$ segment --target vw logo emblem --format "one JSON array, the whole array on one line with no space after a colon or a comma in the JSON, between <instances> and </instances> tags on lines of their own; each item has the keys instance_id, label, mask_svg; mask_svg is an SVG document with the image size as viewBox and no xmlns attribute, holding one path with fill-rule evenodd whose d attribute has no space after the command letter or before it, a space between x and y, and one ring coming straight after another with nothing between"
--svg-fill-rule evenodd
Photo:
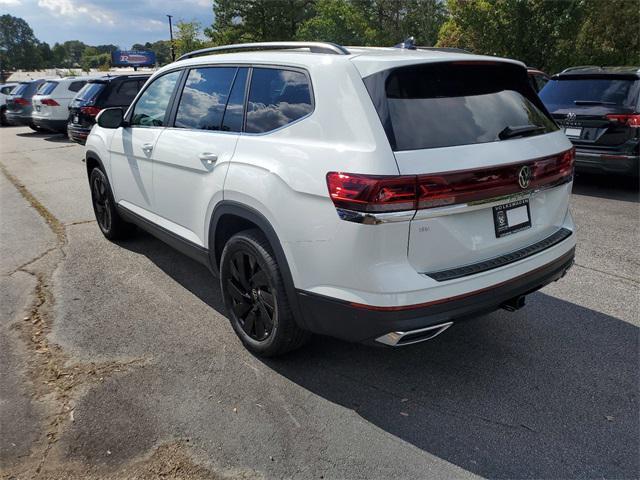
<instances>
[{"instance_id":1,"label":"vw logo emblem","mask_svg":"<svg viewBox=\"0 0 640 480\"><path fill-rule=\"evenodd\" d=\"M569 112L566 116L566 120L571 122L576 120L576 113L572 112Z\"/></svg>"},{"instance_id":2,"label":"vw logo emblem","mask_svg":"<svg viewBox=\"0 0 640 480\"><path fill-rule=\"evenodd\" d=\"M525 165L526 166L521 167L521 168L518 175L518 181L519 185L522 189L526 189L529 185L531 180L532 173L530 167Z\"/></svg>"}]
</instances>

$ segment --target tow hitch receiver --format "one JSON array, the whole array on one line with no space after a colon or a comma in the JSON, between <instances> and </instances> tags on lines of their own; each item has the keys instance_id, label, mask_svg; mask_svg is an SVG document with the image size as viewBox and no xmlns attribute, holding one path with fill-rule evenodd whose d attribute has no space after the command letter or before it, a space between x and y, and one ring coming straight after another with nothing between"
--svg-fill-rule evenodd
<instances>
[{"instance_id":1,"label":"tow hitch receiver","mask_svg":"<svg viewBox=\"0 0 640 480\"><path fill-rule=\"evenodd\" d=\"M508 300L501 305L501 309L502 308L508 311L513 312L520 309L525 306L526 300L525 295L521 295Z\"/></svg>"}]
</instances>

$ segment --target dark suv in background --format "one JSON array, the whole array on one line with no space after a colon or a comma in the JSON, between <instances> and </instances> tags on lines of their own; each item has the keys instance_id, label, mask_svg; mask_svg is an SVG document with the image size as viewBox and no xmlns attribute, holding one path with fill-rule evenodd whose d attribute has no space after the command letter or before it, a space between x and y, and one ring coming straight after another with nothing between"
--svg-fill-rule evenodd
<instances>
[{"instance_id":1,"label":"dark suv in background","mask_svg":"<svg viewBox=\"0 0 640 480\"><path fill-rule=\"evenodd\" d=\"M126 110L149 77L149 74L131 74L133 75L106 76L88 81L71 102L69 106L69 121L67 128L69 138L78 143L84 144L98 114L102 109L112 107L121 107Z\"/></svg>"},{"instance_id":2,"label":"dark suv in background","mask_svg":"<svg viewBox=\"0 0 640 480\"><path fill-rule=\"evenodd\" d=\"M553 76L538 94L556 121L563 129L576 148L576 166L577 170L638 176L640 151L640 67L608 67L586 66L584 67L573 67Z\"/></svg>"}]
</instances>

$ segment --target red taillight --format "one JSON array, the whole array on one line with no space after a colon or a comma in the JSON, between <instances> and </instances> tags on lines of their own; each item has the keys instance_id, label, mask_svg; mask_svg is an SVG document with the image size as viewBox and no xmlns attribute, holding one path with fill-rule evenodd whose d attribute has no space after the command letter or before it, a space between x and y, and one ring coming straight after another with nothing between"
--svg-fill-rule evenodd
<instances>
[{"instance_id":1,"label":"red taillight","mask_svg":"<svg viewBox=\"0 0 640 480\"><path fill-rule=\"evenodd\" d=\"M94 106L85 106L80 109L81 113L85 114L94 118L101 110L102 109Z\"/></svg>"},{"instance_id":2,"label":"red taillight","mask_svg":"<svg viewBox=\"0 0 640 480\"><path fill-rule=\"evenodd\" d=\"M18 98L14 98L13 101L15 104L25 106L29 105L29 101L21 97L16 97Z\"/></svg>"},{"instance_id":3,"label":"red taillight","mask_svg":"<svg viewBox=\"0 0 640 480\"><path fill-rule=\"evenodd\" d=\"M53 99L49 99L51 98L47 99L43 99L41 100L41 104L48 106L59 106L59 103Z\"/></svg>"},{"instance_id":4,"label":"red taillight","mask_svg":"<svg viewBox=\"0 0 640 480\"><path fill-rule=\"evenodd\" d=\"M626 125L633 128L640 128L640 114L609 114L605 116L608 120L617 122L621 124Z\"/></svg>"},{"instance_id":5,"label":"red taillight","mask_svg":"<svg viewBox=\"0 0 640 480\"><path fill-rule=\"evenodd\" d=\"M415 176L373 176L334 172L329 172L327 176L327 182L331 198L336 206L352 210L368 212L383 212L409 210L414 209L416 198L416 187Z\"/></svg>"},{"instance_id":6,"label":"red taillight","mask_svg":"<svg viewBox=\"0 0 640 480\"><path fill-rule=\"evenodd\" d=\"M421 209L479 201L570 181L573 175L573 167L575 152L573 148L559 154L523 163L478 169L423 175L399 176L372 176L338 172L331 172L326 175L329 193L336 207L371 213ZM524 166L527 171L521 183L520 177Z\"/></svg>"}]
</instances>

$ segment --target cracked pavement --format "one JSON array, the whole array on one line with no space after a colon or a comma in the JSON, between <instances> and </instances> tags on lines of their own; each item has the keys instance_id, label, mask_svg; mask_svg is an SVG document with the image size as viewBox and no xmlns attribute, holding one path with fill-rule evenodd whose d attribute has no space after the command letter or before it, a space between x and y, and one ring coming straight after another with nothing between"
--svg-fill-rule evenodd
<instances>
[{"instance_id":1,"label":"cracked pavement","mask_svg":"<svg viewBox=\"0 0 640 480\"><path fill-rule=\"evenodd\" d=\"M225 318L217 282L204 268L144 233L118 245L104 240L93 219L81 148L58 136L32 133L24 127L0 128L0 478L452 478L560 478L593 477L634 478L639 477L638 371L640 272L638 191L626 180L577 176L572 203L578 233L577 264L563 280L529 296L526 308L514 313L496 312L454 327L433 341L398 350L364 347L317 336L305 349L278 360L261 360L244 351Z\"/></svg>"}]
</instances>

